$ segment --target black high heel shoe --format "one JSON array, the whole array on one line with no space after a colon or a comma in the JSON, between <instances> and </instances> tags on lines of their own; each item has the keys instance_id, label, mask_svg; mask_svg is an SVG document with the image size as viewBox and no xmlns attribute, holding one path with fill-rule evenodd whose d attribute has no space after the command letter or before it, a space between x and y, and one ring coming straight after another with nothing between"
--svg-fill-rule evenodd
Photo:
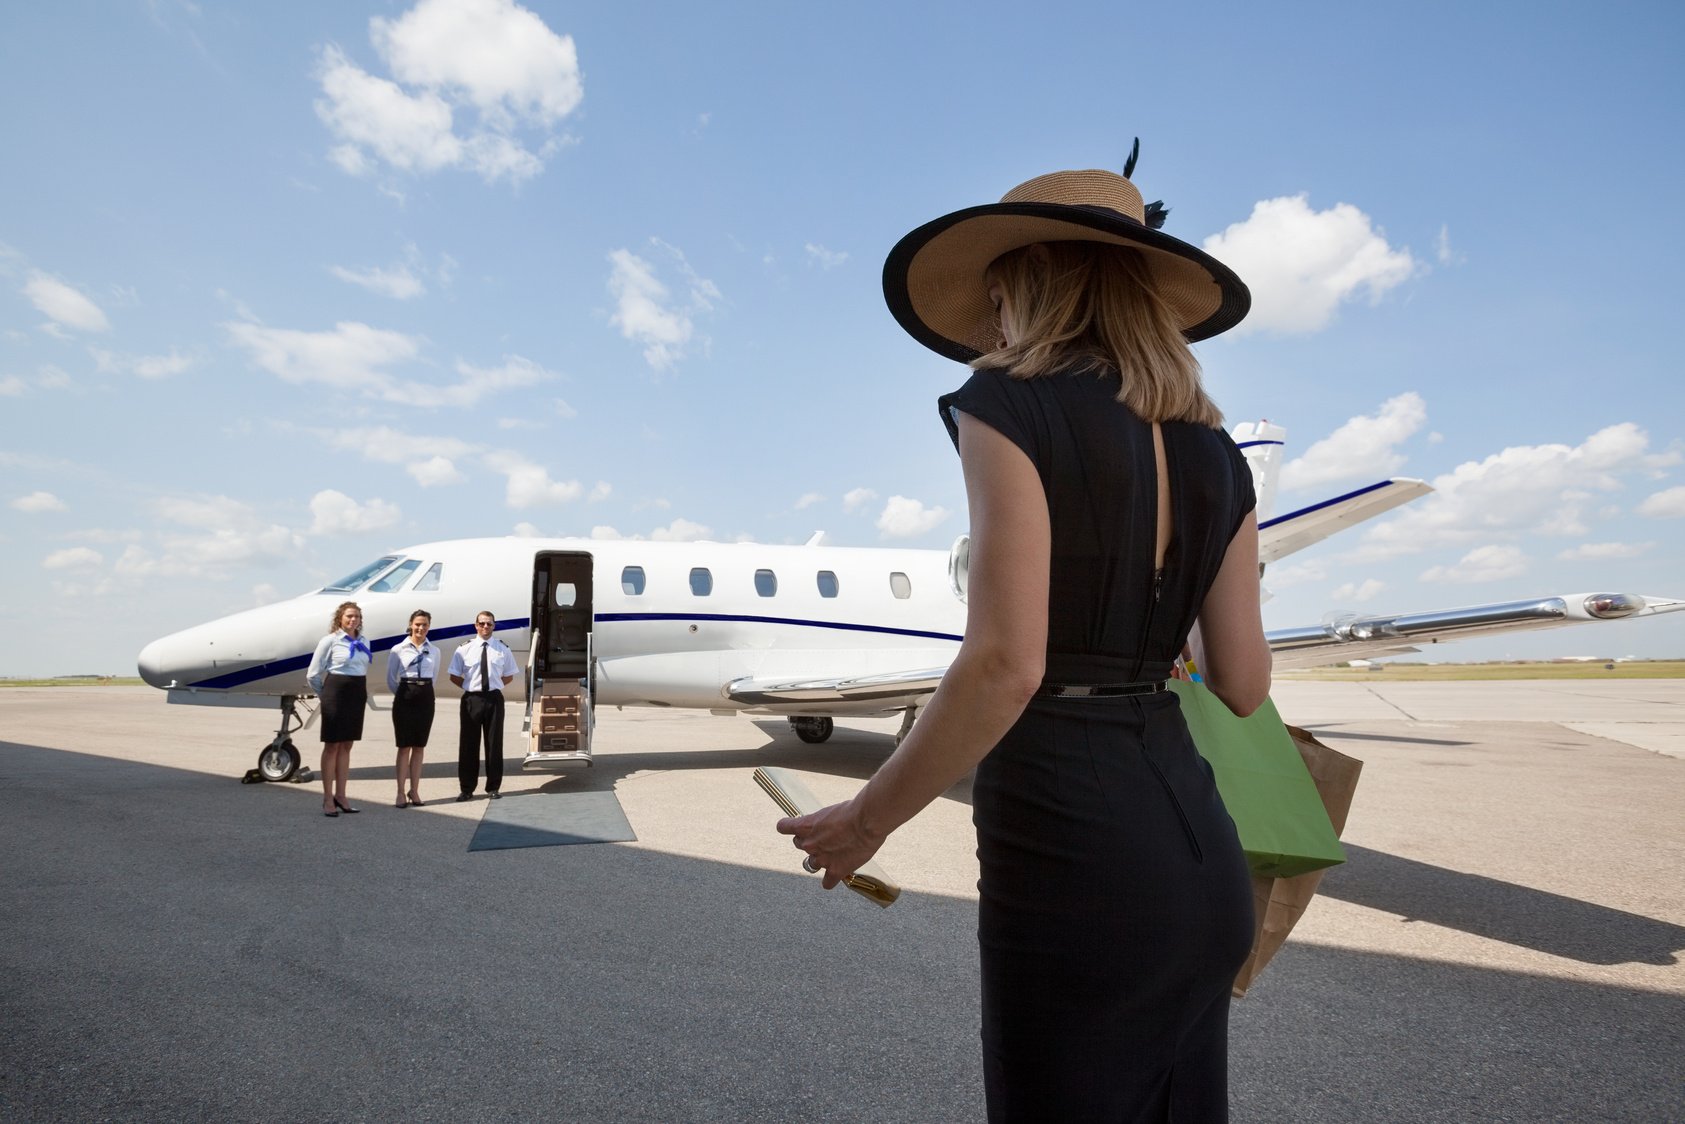
<instances>
[{"instance_id":1,"label":"black high heel shoe","mask_svg":"<svg viewBox=\"0 0 1685 1124\"><path fill-rule=\"evenodd\" d=\"M360 813L360 809L349 805L340 801L336 796L333 801L336 807L340 811L350 814Z\"/></svg>"}]
</instances>

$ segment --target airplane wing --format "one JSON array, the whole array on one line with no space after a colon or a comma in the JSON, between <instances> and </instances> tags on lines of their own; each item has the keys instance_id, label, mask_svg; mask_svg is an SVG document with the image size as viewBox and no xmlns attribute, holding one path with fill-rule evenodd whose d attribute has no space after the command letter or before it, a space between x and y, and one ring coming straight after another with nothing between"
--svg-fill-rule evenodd
<instances>
[{"instance_id":1,"label":"airplane wing","mask_svg":"<svg viewBox=\"0 0 1685 1124\"><path fill-rule=\"evenodd\" d=\"M1337 617L1322 625L1268 631L1276 670L1287 670L1419 651L1423 645L1515 631L1544 629L1572 624L1650 616L1685 610L1685 600L1620 593L1580 593L1419 613L1364 616L1353 614Z\"/></svg>"},{"instance_id":2,"label":"airplane wing","mask_svg":"<svg viewBox=\"0 0 1685 1124\"><path fill-rule=\"evenodd\" d=\"M1276 670L1289 670L1412 652L1440 642L1585 623L1651 616L1685 610L1685 600L1623 593L1580 593L1408 614L1344 615L1321 625L1268 631ZM920 702L935 691L947 670L944 666L863 676L793 679L743 677L728 684L726 693L732 701L751 706L836 703L841 704L877 703L888 709Z\"/></svg>"},{"instance_id":3,"label":"airplane wing","mask_svg":"<svg viewBox=\"0 0 1685 1124\"><path fill-rule=\"evenodd\" d=\"M1382 481L1278 517L1268 519L1260 524L1259 558L1261 563L1273 562L1312 545L1345 528L1374 517L1432 491L1432 487L1422 480L1400 478Z\"/></svg>"},{"instance_id":4,"label":"airplane wing","mask_svg":"<svg viewBox=\"0 0 1685 1124\"><path fill-rule=\"evenodd\" d=\"M747 705L786 705L794 703L846 703L903 701L903 705L914 703L933 694L948 668L947 666L852 677L791 679L760 679L748 677L732 681L727 687L727 696L734 701Z\"/></svg>"}]
</instances>

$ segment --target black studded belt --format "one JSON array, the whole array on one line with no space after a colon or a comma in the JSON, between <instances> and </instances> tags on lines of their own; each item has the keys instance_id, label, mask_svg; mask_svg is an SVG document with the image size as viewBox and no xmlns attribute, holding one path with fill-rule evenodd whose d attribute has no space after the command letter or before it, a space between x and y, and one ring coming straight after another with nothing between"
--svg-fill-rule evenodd
<instances>
[{"instance_id":1,"label":"black studded belt","mask_svg":"<svg viewBox=\"0 0 1685 1124\"><path fill-rule=\"evenodd\" d=\"M1069 698L1092 698L1142 695L1162 692L1167 689L1165 680L1117 684L1075 684L1043 683L1036 693L1038 697Z\"/></svg>"}]
</instances>

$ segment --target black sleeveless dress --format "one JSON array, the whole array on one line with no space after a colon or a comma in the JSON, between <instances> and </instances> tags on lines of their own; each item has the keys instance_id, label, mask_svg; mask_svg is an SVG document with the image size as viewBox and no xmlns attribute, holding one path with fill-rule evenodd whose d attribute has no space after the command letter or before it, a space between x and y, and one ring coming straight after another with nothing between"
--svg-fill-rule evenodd
<instances>
[{"instance_id":1,"label":"black sleeveless dress","mask_svg":"<svg viewBox=\"0 0 1685 1124\"><path fill-rule=\"evenodd\" d=\"M1231 982L1251 947L1253 891L1234 826L1187 731L1175 693L1073 699L1037 698L975 771L974 820L978 836L983 1059L990 1121L1218 1121L1227 1119L1227 1021ZM1052 548L1046 681L1054 683L1129 683L1167 678L1237 528L1255 504L1251 474L1233 441L1219 429L1184 423L1162 424L1173 511L1173 534L1162 573L1155 582L1156 472L1151 426L1116 400L1118 377L1084 370L1020 381L998 371L980 371L939 405L957 445L956 409L1005 434L1027 454L1041 476L1050 512Z\"/></svg>"}]
</instances>

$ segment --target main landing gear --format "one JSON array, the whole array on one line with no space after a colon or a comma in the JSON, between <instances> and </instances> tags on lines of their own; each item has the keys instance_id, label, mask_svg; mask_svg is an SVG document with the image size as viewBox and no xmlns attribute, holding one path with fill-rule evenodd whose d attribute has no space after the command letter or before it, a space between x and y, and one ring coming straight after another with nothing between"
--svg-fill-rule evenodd
<instances>
[{"instance_id":1,"label":"main landing gear","mask_svg":"<svg viewBox=\"0 0 1685 1124\"><path fill-rule=\"evenodd\" d=\"M257 768L263 779L268 782L283 782L291 779L300 768L301 756L289 735L305 728L314 716L312 709L302 721L297 714L298 696L282 696L280 704L282 715L280 728L271 742L260 751Z\"/></svg>"},{"instance_id":2,"label":"main landing gear","mask_svg":"<svg viewBox=\"0 0 1685 1124\"><path fill-rule=\"evenodd\" d=\"M833 719L828 717L800 716L788 718L790 726L802 742L812 744L823 743L831 737L834 729Z\"/></svg>"}]
</instances>

